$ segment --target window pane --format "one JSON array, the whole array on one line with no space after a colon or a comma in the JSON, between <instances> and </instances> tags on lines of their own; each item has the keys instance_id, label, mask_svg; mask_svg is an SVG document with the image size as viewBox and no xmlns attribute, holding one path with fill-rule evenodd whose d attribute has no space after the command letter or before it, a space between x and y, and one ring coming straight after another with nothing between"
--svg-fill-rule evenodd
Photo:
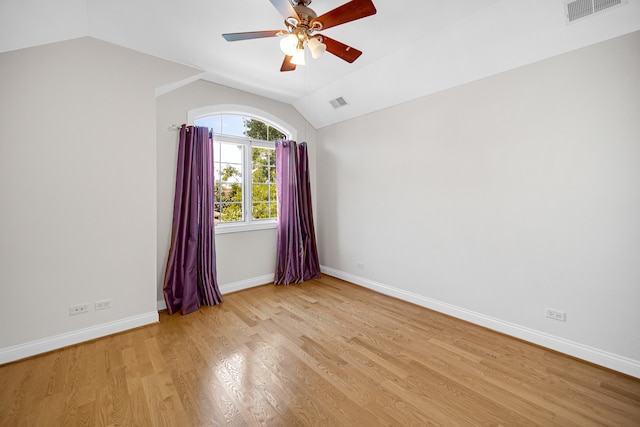
<instances>
[{"instance_id":1,"label":"window pane","mask_svg":"<svg viewBox=\"0 0 640 427\"><path fill-rule=\"evenodd\" d=\"M263 219L268 219L269 217L269 204L267 203L262 202L260 203L253 203L252 212L252 217L254 220Z\"/></svg>"},{"instance_id":2,"label":"window pane","mask_svg":"<svg viewBox=\"0 0 640 427\"><path fill-rule=\"evenodd\" d=\"M241 203L242 199L243 189L241 184L237 184L221 183L220 188L220 202L236 202Z\"/></svg>"},{"instance_id":3,"label":"window pane","mask_svg":"<svg viewBox=\"0 0 640 427\"><path fill-rule=\"evenodd\" d=\"M245 117L238 115L222 115L222 129L221 133L228 135L241 137L245 136L245 121L246 121Z\"/></svg>"},{"instance_id":4,"label":"window pane","mask_svg":"<svg viewBox=\"0 0 640 427\"><path fill-rule=\"evenodd\" d=\"M254 168L254 169L252 173L252 182L255 183L268 183L270 180L270 170L271 168L267 166L261 166Z\"/></svg>"},{"instance_id":5,"label":"window pane","mask_svg":"<svg viewBox=\"0 0 640 427\"><path fill-rule=\"evenodd\" d=\"M270 165L275 163L275 156L273 155L274 149L268 148L252 147L252 160L254 165Z\"/></svg>"},{"instance_id":6,"label":"window pane","mask_svg":"<svg viewBox=\"0 0 640 427\"><path fill-rule=\"evenodd\" d=\"M242 208L241 204L237 203L223 203L221 206L221 221L226 223L230 222L234 222L243 221Z\"/></svg>"},{"instance_id":7,"label":"window pane","mask_svg":"<svg viewBox=\"0 0 640 427\"><path fill-rule=\"evenodd\" d=\"M252 185L271 183L275 183L275 149L271 148L266 148L254 147L252 150L252 158L253 162L252 167ZM267 200L267 195L270 194L270 190L266 187L260 190L263 195L258 201Z\"/></svg>"},{"instance_id":8,"label":"window pane","mask_svg":"<svg viewBox=\"0 0 640 427\"><path fill-rule=\"evenodd\" d=\"M255 202L261 202L270 200L269 188L269 184L255 184L255 182L252 186L252 200Z\"/></svg>"},{"instance_id":9,"label":"window pane","mask_svg":"<svg viewBox=\"0 0 640 427\"><path fill-rule=\"evenodd\" d=\"M215 203L214 206L214 215L213 213L214 219L214 223L217 224L221 222L221 207L220 203Z\"/></svg>"},{"instance_id":10,"label":"window pane","mask_svg":"<svg viewBox=\"0 0 640 427\"><path fill-rule=\"evenodd\" d=\"M216 150L218 157L213 160L219 162L223 162L241 164L243 163L243 154L242 145L240 145L229 143L217 143L220 145L220 149L219 154Z\"/></svg>"},{"instance_id":11,"label":"window pane","mask_svg":"<svg viewBox=\"0 0 640 427\"><path fill-rule=\"evenodd\" d=\"M216 182L214 185L214 194L215 206L215 210L219 212L219 204L221 200L221 185L216 178Z\"/></svg>"},{"instance_id":12,"label":"window pane","mask_svg":"<svg viewBox=\"0 0 640 427\"><path fill-rule=\"evenodd\" d=\"M252 217L254 220L267 219L277 219L277 207L276 188L275 184L254 184L252 188Z\"/></svg>"},{"instance_id":13,"label":"window pane","mask_svg":"<svg viewBox=\"0 0 640 427\"><path fill-rule=\"evenodd\" d=\"M277 219L277 202L258 202L253 204L252 209L252 219L254 220Z\"/></svg>"},{"instance_id":14,"label":"window pane","mask_svg":"<svg viewBox=\"0 0 640 427\"><path fill-rule=\"evenodd\" d=\"M216 184L215 188L216 192L215 196L218 203L215 210L220 213L219 220L224 223L244 221L243 212L243 185L243 146L231 143L220 142L214 144L217 149L214 158L215 178Z\"/></svg>"},{"instance_id":15,"label":"window pane","mask_svg":"<svg viewBox=\"0 0 640 427\"><path fill-rule=\"evenodd\" d=\"M269 126L268 129L268 136L267 140L270 141L274 141L280 139L284 139L287 137L281 131L273 127Z\"/></svg>"},{"instance_id":16,"label":"window pane","mask_svg":"<svg viewBox=\"0 0 640 427\"><path fill-rule=\"evenodd\" d=\"M252 139L257 140L268 140L268 136L267 125L262 121L246 117L245 120L245 136Z\"/></svg>"},{"instance_id":17,"label":"window pane","mask_svg":"<svg viewBox=\"0 0 640 427\"><path fill-rule=\"evenodd\" d=\"M194 120L194 124L197 126L207 127L211 129L216 133L221 133L222 125L222 116L218 115L210 116L201 118Z\"/></svg>"},{"instance_id":18,"label":"window pane","mask_svg":"<svg viewBox=\"0 0 640 427\"><path fill-rule=\"evenodd\" d=\"M216 176L218 176L220 181L223 182L242 183L242 174L241 169L242 165L239 164L221 163L216 165L215 169Z\"/></svg>"},{"instance_id":19,"label":"window pane","mask_svg":"<svg viewBox=\"0 0 640 427\"><path fill-rule=\"evenodd\" d=\"M267 141L274 141L280 139L286 139L286 135L279 129L253 118L240 115L226 114L228 115L215 115L199 118L194 120L194 125L211 128L215 133Z\"/></svg>"}]
</instances>

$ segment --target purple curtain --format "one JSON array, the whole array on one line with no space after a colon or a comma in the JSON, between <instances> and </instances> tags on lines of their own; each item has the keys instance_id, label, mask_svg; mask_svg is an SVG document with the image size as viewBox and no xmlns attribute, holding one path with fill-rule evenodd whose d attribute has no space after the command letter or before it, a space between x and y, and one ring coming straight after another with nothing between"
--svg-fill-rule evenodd
<instances>
[{"instance_id":1,"label":"purple curtain","mask_svg":"<svg viewBox=\"0 0 640 427\"><path fill-rule=\"evenodd\" d=\"M214 216L214 185L213 142L207 127L182 126L180 130L171 244L167 264L163 289L168 312L172 314L180 311L185 314L198 310L201 305L215 305L223 301L217 285L215 255Z\"/></svg>"},{"instance_id":2,"label":"purple curtain","mask_svg":"<svg viewBox=\"0 0 640 427\"><path fill-rule=\"evenodd\" d=\"M320 277L320 271L313 220L308 165L307 143L297 144L293 141L276 141L276 183L278 198L278 224L276 269L274 283L279 284L299 283L303 281Z\"/></svg>"}]
</instances>

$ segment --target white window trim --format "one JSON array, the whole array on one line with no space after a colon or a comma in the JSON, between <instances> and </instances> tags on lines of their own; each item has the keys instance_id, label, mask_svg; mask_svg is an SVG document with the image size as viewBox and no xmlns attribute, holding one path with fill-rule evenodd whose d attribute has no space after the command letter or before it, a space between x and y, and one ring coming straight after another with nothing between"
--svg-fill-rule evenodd
<instances>
[{"instance_id":1,"label":"white window trim","mask_svg":"<svg viewBox=\"0 0 640 427\"><path fill-rule=\"evenodd\" d=\"M297 133L293 127L272 114L256 108L248 106L232 104L222 104L197 108L188 111L188 124L193 125L195 120L207 116L225 114L233 114L250 116L260 120L278 129L283 131L288 139L292 140L296 139ZM252 221L250 212L245 212L245 217L248 219L241 223L219 223L214 226L215 234L222 234L260 230L272 229L277 228L277 220L268 220ZM265 145L258 141L253 141L249 139L237 138L238 143L244 145L260 147ZM245 158L243 174L250 174L251 165ZM221 140L228 141L234 141L235 137L225 135Z\"/></svg>"}]
</instances>

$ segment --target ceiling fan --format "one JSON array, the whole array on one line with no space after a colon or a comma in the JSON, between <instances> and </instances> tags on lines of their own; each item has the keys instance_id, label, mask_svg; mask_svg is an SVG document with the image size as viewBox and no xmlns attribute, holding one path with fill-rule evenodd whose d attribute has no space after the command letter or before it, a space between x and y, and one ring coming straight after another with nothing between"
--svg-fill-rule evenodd
<instances>
[{"instance_id":1,"label":"ceiling fan","mask_svg":"<svg viewBox=\"0 0 640 427\"><path fill-rule=\"evenodd\" d=\"M318 58L325 50L350 63L354 62L363 52L316 32L375 14L376 10L371 0L352 0L326 13L319 16L308 6L312 0L269 0L285 19L286 30L271 30L221 34L228 41L235 41L271 37L282 37L280 46L285 55L280 71L294 71L297 65L304 65L304 50L305 44L309 49L314 59Z\"/></svg>"}]
</instances>

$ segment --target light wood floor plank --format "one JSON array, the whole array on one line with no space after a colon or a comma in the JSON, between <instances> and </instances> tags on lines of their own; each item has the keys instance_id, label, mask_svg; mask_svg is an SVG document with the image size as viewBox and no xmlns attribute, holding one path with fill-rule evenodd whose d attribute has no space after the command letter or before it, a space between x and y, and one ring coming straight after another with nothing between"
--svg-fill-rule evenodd
<instances>
[{"instance_id":1,"label":"light wood floor plank","mask_svg":"<svg viewBox=\"0 0 640 427\"><path fill-rule=\"evenodd\" d=\"M267 285L225 295L223 303L185 316L160 313L159 323L0 366L0 426L248 426L467 426L472 425L539 426L640 426L640 379L629 377L369 290L328 276L288 287Z\"/></svg>"}]
</instances>

